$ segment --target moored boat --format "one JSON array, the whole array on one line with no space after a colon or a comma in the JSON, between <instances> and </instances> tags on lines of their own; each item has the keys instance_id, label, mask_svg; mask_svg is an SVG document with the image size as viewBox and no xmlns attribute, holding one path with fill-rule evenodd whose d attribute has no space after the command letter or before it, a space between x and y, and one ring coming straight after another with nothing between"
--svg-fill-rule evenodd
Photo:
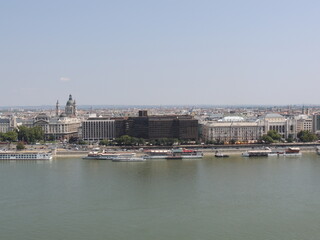
<instances>
[{"instance_id":1,"label":"moored boat","mask_svg":"<svg viewBox=\"0 0 320 240\"><path fill-rule=\"evenodd\" d=\"M266 157L272 152L270 148L266 147L265 149L259 150L250 150L243 153L242 154L243 157Z\"/></svg>"},{"instance_id":2,"label":"moored boat","mask_svg":"<svg viewBox=\"0 0 320 240\"><path fill-rule=\"evenodd\" d=\"M290 147L284 151L284 156L300 156L302 155L300 151L300 148L294 147Z\"/></svg>"},{"instance_id":3,"label":"moored boat","mask_svg":"<svg viewBox=\"0 0 320 240\"><path fill-rule=\"evenodd\" d=\"M26 151L20 152L21 151L8 152L4 151L6 152L0 152L0 160L52 160L52 153L50 152L30 152Z\"/></svg>"},{"instance_id":4,"label":"moored boat","mask_svg":"<svg viewBox=\"0 0 320 240\"><path fill-rule=\"evenodd\" d=\"M222 158L225 157L229 157L229 155L219 152L217 152L216 154L215 152L215 157L221 158L222 156Z\"/></svg>"},{"instance_id":5,"label":"moored boat","mask_svg":"<svg viewBox=\"0 0 320 240\"><path fill-rule=\"evenodd\" d=\"M126 158L135 157L136 154L135 153L127 152L89 152L87 156L82 159L86 159L103 160L112 160L116 158L120 158L122 157Z\"/></svg>"},{"instance_id":6,"label":"moored boat","mask_svg":"<svg viewBox=\"0 0 320 240\"><path fill-rule=\"evenodd\" d=\"M112 162L145 162L146 160L145 158L141 157L118 157L113 159L112 158Z\"/></svg>"},{"instance_id":7,"label":"moored boat","mask_svg":"<svg viewBox=\"0 0 320 240\"><path fill-rule=\"evenodd\" d=\"M177 149L173 149L171 154L166 157L166 159L170 160L181 159L196 159L203 158L203 153L201 151L185 149L183 148L179 148Z\"/></svg>"},{"instance_id":8,"label":"moored boat","mask_svg":"<svg viewBox=\"0 0 320 240\"><path fill-rule=\"evenodd\" d=\"M165 159L172 154L172 150L147 150L143 152L146 154L145 157L147 159Z\"/></svg>"}]
</instances>

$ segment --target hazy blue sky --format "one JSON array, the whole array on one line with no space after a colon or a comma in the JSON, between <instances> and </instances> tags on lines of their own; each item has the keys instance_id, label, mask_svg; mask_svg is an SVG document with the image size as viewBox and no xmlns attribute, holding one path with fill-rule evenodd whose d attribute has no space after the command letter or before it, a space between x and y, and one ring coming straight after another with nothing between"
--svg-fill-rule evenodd
<instances>
[{"instance_id":1,"label":"hazy blue sky","mask_svg":"<svg viewBox=\"0 0 320 240\"><path fill-rule=\"evenodd\" d=\"M101 1L61 0L12 0L0 2L0 44L1 48L0 61L0 73L1 85L0 106L54 104L58 98L63 105L67 100L69 93L73 94L79 104L193 104L320 104L320 1L291 1L223 0L194 1L184 0L134 0Z\"/></svg>"}]
</instances>

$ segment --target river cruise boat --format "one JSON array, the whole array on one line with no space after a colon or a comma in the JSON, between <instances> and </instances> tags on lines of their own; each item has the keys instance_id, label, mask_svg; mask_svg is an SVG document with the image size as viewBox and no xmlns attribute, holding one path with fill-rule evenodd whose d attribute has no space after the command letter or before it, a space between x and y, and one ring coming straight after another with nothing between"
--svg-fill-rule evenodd
<instances>
[{"instance_id":1,"label":"river cruise boat","mask_svg":"<svg viewBox=\"0 0 320 240\"><path fill-rule=\"evenodd\" d=\"M284 155L285 156L300 156L302 155L300 151L300 148L294 147L289 147L289 148L285 150Z\"/></svg>"},{"instance_id":2,"label":"river cruise boat","mask_svg":"<svg viewBox=\"0 0 320 240\"><path fill-rule=\"evenodd\" d=\"M22 152L17 151L13 152L0 152L0 160L51 160L52 158L52 154L48 152Z\"/></svg>"},{"instance_id":3,"label":"river cruise boat","mask_svg":"<svg viewBox=\"0 0 320 240\"><path fill-rule=\"evenodd\" d=\"M165 159L170 156L172 155L172 150L147 150L143 152L147 155L145 155L144 158L149 159Z\"/></svg>"},{"instance_id":4,"label":"river cruise boat","mask_svg":"<svg viewBox=\"0 0 320 240\"><path fill-rule=\"evenodd\" d=\"M177 149L173 149L171 154L165 158L169 160L182 159L196 159L203 158L203 153L201 151L185 149L183 148L179 148Z\"/></svg>"},{"instance_id":5,"label":"river cruise boat","mask_svg":"<svg viewBox=\"0 0 320 240\"><path fill-rule=\"evenodd\" d=\"M113 159L112 158L112 162L145 162L146 160L145 158L141 157L118 157Z\"/></svg>"},{"instance_id":6,"label":"river cruise boat","mask_svg":"<svg viewBox=\"0 0 320 240\"><path fill-rule=\"evenodd\" d=\"M282 151L274 151L268 154L268 156L300 156L302 155L300 151L300 148L294 147L290 147Z\"/></svg>"},{"instance_id":7,"label":"river cruise boat","mask_svg":"<svg viewBox=\"0 0 320 240\"><path fill-rule=\"evenodd\" d=\"M123 157L128 158L133 157L137 154L133 153L127 152L93 152L89 152L87 156L82 159L86 159L103 160L112 160L116 158Z\"/></svg>"},{"instance_id":8,"label":"river cruise boat","mask_svg":"<svg viewBox=\"0 0 320 240\"><path fill-rule=\"evenodd\" d=\"M257 150L253 150L247 151L243 153L242 154L243 157L267 157L268 155L268 154L272 153L271 149L267 147L265 149Z\"/></svg>"}]
</instances>

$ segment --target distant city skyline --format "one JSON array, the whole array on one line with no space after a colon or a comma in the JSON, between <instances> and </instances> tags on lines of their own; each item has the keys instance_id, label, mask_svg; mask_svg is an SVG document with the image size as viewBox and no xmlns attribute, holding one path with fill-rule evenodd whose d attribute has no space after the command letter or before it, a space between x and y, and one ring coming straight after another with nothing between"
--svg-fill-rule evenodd
<instances>
[{"instance_id":1,"label":"distant city skyline","mask_svg":"<svg viewBox=\"0 0 320 240\"><path fill-rule=\"evenodd\" d=\"M37 0L29 1L13 0L3 2L0 9L1 47L0 68L1 89L0 106L33 106L54 105L57 100L64 103L71 92L78 105L114 105L119 106L130 105L151 106L181 105L188 106L211 105L216 106L231 105L315 105L320 104L318 95L320 70L319 65L320 55L318 23L320 19L320 2L312 1L269 1L265 2L248 0L240 1L165 1L103 1L99 0L87 1L43 1Z\"/></svg>"}]
</instances>

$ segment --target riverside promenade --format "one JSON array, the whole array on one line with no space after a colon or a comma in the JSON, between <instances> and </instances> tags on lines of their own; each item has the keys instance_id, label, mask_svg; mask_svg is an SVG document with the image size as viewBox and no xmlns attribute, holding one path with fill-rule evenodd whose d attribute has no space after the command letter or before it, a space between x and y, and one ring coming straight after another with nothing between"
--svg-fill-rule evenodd
<instances>
[{"instance_id":1,"label":"riverside promenade","mask_svg":"<svg viewBox=\"0 0 320 240\"><path fill-rule=\"evenodd\" d=\"M221 145L184 145L174 146L174 148L185 148L198 150L203 152L205 156L209 156L213 155L217 152L233 155L240 155L244 152L250 150L259 150L263 149L267 147L278 150L283 150L290 147L296 147L300 148L301 152L316 152L316 147L320 147L320 143L316 143L289 143L267 144L249 144L243 145L245 144ZM123 147L117 146L108 147L94 146L109 151L119 151L124 149L128 151L133 151L137 153L137 155L144 155L143 150L160 149L170 149L173 147L165 146L132 146L134 147L126 146L121 146ZM83 157L87 155L91 150L86 151L57 149L55 157Z\"/></svg>"}]
</instances>

